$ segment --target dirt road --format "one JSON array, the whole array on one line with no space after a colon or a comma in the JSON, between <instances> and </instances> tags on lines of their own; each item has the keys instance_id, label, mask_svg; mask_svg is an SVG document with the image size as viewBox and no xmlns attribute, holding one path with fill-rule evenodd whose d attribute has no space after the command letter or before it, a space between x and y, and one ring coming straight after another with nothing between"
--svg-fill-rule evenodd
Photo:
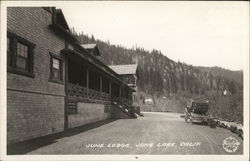
<instances>
[{"instance_id":1,"label":"dirt road","mask_svg":"<svg viewBox=\"0 0 250 161\"><path fill-rule=\"evenodd\" d=\"M126 119L116 120L95 128L67 137L63 137L59 138L52 143L38 148L27 153L30 154L242 154L243 148L241 139L235 134L227 130L220 128L211 128L207 126L199 125L192 125L185 122L184 119L180 117L180 114L172 113L148 112L143 114L144 116L137 119ZM231 136L234 137L240 144L235 152L231 153L225 151L222 145L224 139Z\"/></svg>"}]
</instances>

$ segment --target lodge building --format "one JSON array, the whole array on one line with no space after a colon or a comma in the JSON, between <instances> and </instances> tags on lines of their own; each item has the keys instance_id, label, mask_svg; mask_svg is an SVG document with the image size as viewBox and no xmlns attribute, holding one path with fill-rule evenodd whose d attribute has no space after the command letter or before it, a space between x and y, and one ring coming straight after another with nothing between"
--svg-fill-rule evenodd
<instances>
[{"instance_id":1,"label":"lodge building","mask_svg":"<svg viewBox=\"0 0 250 161\"><path fill-rule=\"evenodd\" d=\"M9 144L34 138L60 132L70 128L76 127L108 118L134 118L137 116L133 107L133 94L136 90L121 79L119 74L103 63L99 58L101 53L98 48L98 44L80 44L74 36L70 33L69 28L62 11L53 7L8 7L7 10L7 143Z\"/></svg>"},{"instance_id":2,"label":"lodge building","mask_svg":"<svg viewBox=\"0 0 250 161\"><path fill-rule=\"evenodd\" d=\"M126 83L127 85L133 89L132 96L132 104L135 106L139 106L139 97L138 99L139 93L137 83L139 79L138 66L137 64L126 64L124 65L110 65L109 67L117 73L122 81Z\"/></svg>"}]
</instances>

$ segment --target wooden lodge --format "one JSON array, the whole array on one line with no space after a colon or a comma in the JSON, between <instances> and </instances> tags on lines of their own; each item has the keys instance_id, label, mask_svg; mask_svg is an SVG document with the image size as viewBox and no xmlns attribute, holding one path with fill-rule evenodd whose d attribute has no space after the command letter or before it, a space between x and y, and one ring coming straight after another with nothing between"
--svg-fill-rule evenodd
<instances>
[{"instance_id":1,"label":"wooden lodge","mask_svg":"<svg viewBox=\"0 0 250 161\"><path fill-rule=\"evenodd\" d=\"M119 74L99 60L100 52L96 44L79 44L76 38L70 33L68 25L62 11L53 7L7 7L7 65L8 69L7 74L7 142L8 144L30 139L60 132L66 129L81 126L90 123L110 118L135 118L136 116L133 106L133 93L136 90L130 86L120 78Z\"/></svg>"}]
</instances>

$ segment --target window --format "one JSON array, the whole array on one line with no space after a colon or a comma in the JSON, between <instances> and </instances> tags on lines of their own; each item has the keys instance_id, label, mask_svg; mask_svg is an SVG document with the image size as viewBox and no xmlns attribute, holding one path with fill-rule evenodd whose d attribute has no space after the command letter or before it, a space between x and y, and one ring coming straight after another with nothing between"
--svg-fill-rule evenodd
<instances>
[{"instance_id":1,"label":"window","mask_svg":"<svg viewBox=\"0 0 250 161\"><path fill-rule=\"evenodd\" d=\"M27 76L34 77L33 70L33 57L34 49L35 45L32 43L10 32L8 32L7 35L7 58L8 72L12 72L13 73Z\"/></svg>"},{"instance_id":2,"label":"window","mask_svg":"<svg viewBox=\"0 0 250 161\"><path fill-rule=\"evenodd\" d=\"M55 58L52 58L52 78L55 79L60 80L60 60Z\"/></svg>"},{"instance_id":3,"label":"window","mask_svg":"<svg viewBox=\"0 0 250 161\"><path fill-rule=\"evenodd\" d=\"M63 83L62 70L62 59L60 58L61 57L54 54L50 53L51 59L51 66L50 81L53 82L59 83Z\"/></svg>"},{"instance_id":4,"label":"window","mask_svg":"<svg viewBox=\"0 0 250 161\"><path fill-rule=\"evenodd\" d=\"M19 42L17 42L17 50L16 61L16 65L18 68L26 70L27 69L28 59L28 46Z\"/></svg>"},{"instance_id":5,"label":"window","mask_svg":"<svg viewBox=\"0 0 250 161\"><path fill-rule=\"evenodd\" d=\"M74 48L73 44L69 43L71 42L66 41L65 46L66 49L74 50Z\"/></svg>"}]
</instances>

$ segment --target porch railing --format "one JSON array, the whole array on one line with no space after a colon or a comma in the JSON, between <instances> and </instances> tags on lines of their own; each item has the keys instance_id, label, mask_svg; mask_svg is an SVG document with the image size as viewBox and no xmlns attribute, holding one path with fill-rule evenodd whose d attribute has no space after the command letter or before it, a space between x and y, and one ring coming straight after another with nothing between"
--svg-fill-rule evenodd
<instances>
[{"instance_id":1,"label":"porch railing","mask_svg":"<svg viewBox=\"0 0 250 161\"><path fill-rule=\"evenodd\" d=\"M90 101L97 102L101 101L106 102L110 102L111 100L110 94L98 91L97 91L90 89L87 90L87 88L79 85L77 84L68 83L67 86L67 91L70 102L77 102L81 101L88 102Z\"/></svg>"},{"instance_id":2,"label":"porch railing","mask_svg":"<svg viewBox=\"0 0 250 161\"><path fill-rule=\"evenodd\" d=\"M69 103L86 102L91 102L100 103L109 104L114 100L124 105L129 108L132 104L132 100L128 99L123 97L122 99L112 96L108 93L97 91L92 89L88 89L87 91L87 88L77 84L67 83L67 91L68 101Z\"/></svg>"},{"instance_id":3,"label":"porch railing","mask_svg":"<svg viewBox=\"0 0 250 161\"><path fill-rule=\"evenodd\" d=\"M77 84L75 84L67 83L67 90L68 96L72 97L83 98L87 98L87 88L84 87Z\"/></svg>"},{"instance_id":4,"label":"porch railing","mask_svg":"<svg viewBox=\"0 0 250 161\"><path fill-rule=\"evenodd\" d=\"M87 89L86 87L81 86L77 84L68 83L67 85L67 89L68 103L69 108L68 110L70 114L78 113L77 112L76 103L79 102L83 102L94 103L92 102L105 104L107 105L112 104L124 112L133 117L137 117L135 115L135 110L133 106L131 106L131 100L124 98L121 99L110 95L110 94L104 92L96 91L91 89Z\"/></svg>"}]
</instances>

